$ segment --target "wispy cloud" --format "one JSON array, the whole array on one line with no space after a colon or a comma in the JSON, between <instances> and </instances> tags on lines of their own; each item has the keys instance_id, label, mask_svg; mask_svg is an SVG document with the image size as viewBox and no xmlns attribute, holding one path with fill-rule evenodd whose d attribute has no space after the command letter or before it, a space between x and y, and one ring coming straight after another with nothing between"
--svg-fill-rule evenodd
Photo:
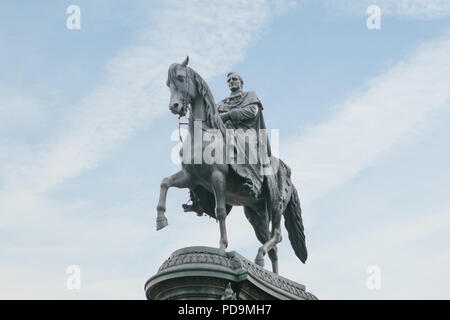
<instances>
[{"instance_id":1,"label":"wispy cloud","mask_svg":"<svg viewBox=\"0 0 450 320\"><path fill-rule=\"evenodd\" d=\"M443 17L450 15L450 3L446 0L327 0L328 4L339 10L355 13L365 14L366 8L370 5L379 5L382 11L382 14L395 15L413 18L427 19Z\"/></svg>"},{"instance_id":2,"label":"wispy cloud","mask_svg":"<svg viewBox=\"0 0 450 320\"><path fill-rule=\"evenodd\" d=\"M186 54L190 54L193 67L208 79L229 70L231 65L244 59L246 50L258 37L273 17L294 5L289 1L218 1L166 1L163 8L155 12L147 28L141 32L139 43L123 50L107 64L102 83L97 86L64 116L64 125L55 136L29 148L15 145L8 136L0 141L0 227L12 234L20 228L19 236L2 244L1 266L2 297L49 298L77 298L65 289L65 267L69 264L98 259L102 260L98 269L95 265L82 266L85 276L81 293L83 298L143 297L142 283L171 251L187 244L217 245L218 226L207 219L188 231L183 222L196 216L178 217L180 229L174 225L160 233L149 233L155 226L147 221L132 221L129 212L138 213L148 209L128 206L120 209L100 208L106 219L75 217L77 213L88 212L93 208L68 201L64 204L47 200L45 193L56 188L67 179L78 176L97 166L130 137L140 125L149 123L167 110L168 90L163 86L169 63L182 60ZM291 139L287 145L295 151L288 154L287 162L292 167L296 185L301 188L304 199L311 200L344 183L372 164L377 158L414 129L419 122L431 112L448 105L450 40L446 37L427 43L408 59L372 80L365 91L355 95L339 106L328 120ZM138 272L131 276L117 271L105 272L104 263L122 257L132 248L137 251L145 247L157 256L151 261L143 257L138 265L147 263L149 270L144 276ZM252 244L250 259L259 244L241 212L234 209L229 221L230 249L246 250L245 245ZM40 116L41 106L23 97L10 100L17 107L1 111L5 121L24 122L21 116L30 112ZM320 264L314 263L310 266L324 268L332 263L335 258L329 251L337 252L341 246L352 248L349 252L358 253L365 248L349 246L361 240L360 235L341 241L331 248L322 251ZM292 263L291 278L298 277L298 259L280 262L284 275L290 272L286 264ZM408 225L407 234L415 235L416 226L428 222L420 220ZM398 236L399 228L384 232L386 239ZM372 244L378 241L376 230L365 244ZM426 234L436 231L439 227L433 222ZM404 243L399 241L397 248L402 251ZM382 248L390 247L387 239ZM116 274L122 279L110 280ZM117 286L123 290L112 291ZM20 238L27 233L28 239ZM441 215L430 217L440 219Z\"/></svg>"},{"instance_id":3,"label":"wispy cloud","mask_svg":"<svg viewBox=\"0 0 450 320\"><path fill-rule=\"evenodd\" d=\"M367 226L358 231L314 248L309 264L304 265L300 274L297 261L293 259L279 261L283 266L283 274L309 286L309 290L318 294L320 299L446 299L450 297L447 288L450 283L450 279L447 275L447 271L450 265L450 250L445 245L441 245L450 229L450 208L446 207L436 212L429 212L419 217L390 219L389 223L376 227ZM367 267L373 265L379 266L381 273L381 288L377 290L369 290L365 284L368 278Z\"/></svg>"},{"instance_id":4,"label":"wispy cloud","mask_svg":"<svg viewBox=\"0 0 450 320\"><path fill-rule=\"evenodd\" d=\"M154 230L154 225L117 218L126 216L130 212L136 213L148 209L128 207L114 213L112 208L100 208L107 218L98 219L75 216L80 212L91 212L91 206L69 201L63 202L52 201L45 195L49 191L54 190L67 179L76 177L97 166L128 139L141 124L147 124L167 111L168 91L164 84L170 64L184 59L186 54L190 54L192 66L207 79L227 71L232 65L244 59L246 51L275 16L292 6L292 1L272 1L266 0L244 1L174 1L170 0L152 14L148 27L140 32L139 43L124 49L106 64L102 82L61 117L64 124L44 140L32 145L27 142L19 151L13 153L13 142L8 135L1 141L0 172L1 176L0 195L0 228L14 235L13 239L3 242L1 249L3 297L48 298L77 298L66 291L64 270L67 264L83 262L89 257L105 257L115 260L131 247L155 251L167 234L149 235L149 230ZM82 270L93 270L82 292L82 297L143 297L142 284L148 274L130 277L122 274L123 280L114 281L91 265ZM1 115L6 123L12 119L23 127L32 110L41 115L44 108L31 99L14 99L15 109L10 111L11 103L5 104ZM119 284L128 288L120 292L111 292L110 287ZM22 265L24 255L35 267ZM22 267L17 269L16 258L21 261ZM31 278L21 277L21 274L32 274ZM130 287L128 280L139 286ZM25 292L12 288L28 288ZM16 239L25 233L26 239ZM217 231L214 224L211 235ZM38 278L46 281L31 281Z\"/></svg>"},{"instance_id":5,"label":"wispy cloud","mask_svg":"<svg viewBox=\"0 0 450 320\"><path fill-rule=\"evenodd\" d=\"M0 211L3 215L13 213L18 214L18 198L32 198L55 187L66 179L77 176L89 169L96 166L135 132L136 128L143 123L147 123L165 111L168 99L168 92L164 85L167 70L170 63L183 60L186 54L190 54L193 66L207 79L224 72L233 64L243 59L246 50L275 14L287 6L280 1L259 1L165 1L164 6L154 14L148 28L142 31L139 44L122 50L117 56L107 63L106 72L103 83L99 85L74 108L63 120L66 124L63 133L48 140L43 147L33 154L33 162L25 166L9 167L5 182L1 187L0 202ZM1 223L5 223L4 215Z\"/></svg>"},{"instance_id":6,"label":"wispy cloud","mask_svg":"<svg viewBox=\"0 0 450 320\"><path fill-rule=\"evenodd\" d=\"M291 139L285 145L287 149L283 154L292 168L296 183L301 186L305 201L319 197L331 189L340 186L374 163L378 157L387 151L408 134L414 132L415 128L433 111L450 106L450 40L447 33L445 36L424 44L406 60L397 64L382 74L370 80L365 90L350 97L342 104L335 107L330 118L322 123L314 125Z\"/></svg>"}]
</instances>

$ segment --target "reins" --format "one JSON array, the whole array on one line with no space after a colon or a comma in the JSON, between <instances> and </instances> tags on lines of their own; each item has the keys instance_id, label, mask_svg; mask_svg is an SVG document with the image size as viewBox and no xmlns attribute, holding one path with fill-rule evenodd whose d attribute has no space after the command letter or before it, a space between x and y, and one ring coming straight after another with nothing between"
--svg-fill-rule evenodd
<instances>
[{"instance_id":1,"label":"reins","mask_svg":"<svg viewBox=\"0 0 450 320\"><path fill-rule=\"evenodd\" d=\"M187 89L185 92L182 103L183 103L183 107L185 105L188 111L191 113L191 110L189 106L189 100L188 102L189 96L189 84L190 82L188 76L188 68L189 67L185 66L185 80ZM180 142L183 143L183 140L181 134L181 125L187 125L190 123L188 122L181 122L180 119L186 116L180 116L178 118L178 130Z\"/></svg>"},{"instance_id":2,"label":"reins","mask_svg":"<svg viewBox=\"0 0 450 320\"><path fill-rule=\"evenodd\" d=\"M183 122L179 121L183 118L188 118L186 119L191 120L192 112L192 110L189 105L189 84L190 82L188 76L189 71L187 66L185 66L186 70L185 73L186 89L183 99L182 104L186 106L186 108L190 115L189 117L179 115L178 120L178 130L180 142L183 143L183 141L181 133L181 126L184 125L189 125L189 122ZM206 131L202 126L202 131ZM204 121L203 118L202 121ZM195 118L194 121L196 120Z\"/></svg>"},{"instance_id":3,"label":"reins","mask_svg":"<svg viewBox=\"0 0 450 320\"><path fill-rule=\"evenodd\" d=\"M178 130L180 142L182 143L183 141L181 133L181 126L184 125L189 125L189 122L181 122L180 119L182 118L181 114L178 118ZM184 115L183 117L185 117Z\"/></svg>"}]
</instances>

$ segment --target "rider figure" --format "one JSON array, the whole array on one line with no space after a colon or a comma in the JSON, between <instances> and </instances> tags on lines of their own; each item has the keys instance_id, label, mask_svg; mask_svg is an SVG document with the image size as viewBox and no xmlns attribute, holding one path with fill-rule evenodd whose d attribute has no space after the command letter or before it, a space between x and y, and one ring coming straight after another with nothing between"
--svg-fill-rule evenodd
<instances>
[{"instance_id":1,"label":"rider figure","mask_svg":"<svg viewBox=\"0 0 450 320\"><path fill-rule=\"evenodd\" d=\"M258 115L262 109L262 105L254 92L242 92L244 82L241 76L234 72L227 73L227 83L230 90L230 96L224 99L217 105L221 118L228 128L239 129L237 128L248 129L259 129Z\"/></svg>"},{"instance_id":2,"label":"rider figure","mask_svg":"<svg viewBox=\"0 0 450 320\"><path fill-rule=\"evenodd\" d=\"M263 183L265 178L269 189L276 189L276 184L273 179L273 174L266 174L267 163L262 156L271 158L270 147L266 136L261 135L261 132L266 130L265 124L262 111L263 107L255 92L252 91L246 92L242 90L244 82L241 76L234 72L227 73L227 83L230 90L230 95L217 104L219 114L227 129L232 129L236 132L235 137L239 146L239 139L245 146L246 140L246 136L244 132L255 131L257 142L257 163L248 162L231 164L231 169L244 179L244 188L248 188L251 195L256 199L262 193ZM190 191L190 197L193 205L183 204L184 211L193 211L200 215L207 211L207 206L210 212L214 212L214 200L212 203L210 195L198 189ZM227 204L227 212L232 208ZM251 148L244 149L244 154ZM248 153L246 160L249 160ZM238 129L242 129L240 133ZM272 165L270 161L269 166Z\"/></svg>"},{"instance_id":3,"label":"rider figure","mask_svg":"<svg viewBox=\"0 0 450 320\"><path fill-rule=\"evenodd\" d=\"M267 135L262 135L266 128L262 112L263 108L262 104L254 91L246 92L242 90L244 82L241 76L234 72L227 73L227 83L230 90L230 95L218 103L217 106L220 116L228 129L234 129L237 143L244 147L236 152L245 152L246 162L242 164L233 165L233 169L241 176L246 179L245 185L249 187L255 197L258 197L261 190L264 177L262 166L268 162L261 157L266 156L270 157L270 148L267 139ZM249 132L253 133L256 140L256 145L253 150L251 147L245 148ZM253 163L252 159L257 159ZM236 129L242 129L240 132Z\"/></svg>"}]
</instances>

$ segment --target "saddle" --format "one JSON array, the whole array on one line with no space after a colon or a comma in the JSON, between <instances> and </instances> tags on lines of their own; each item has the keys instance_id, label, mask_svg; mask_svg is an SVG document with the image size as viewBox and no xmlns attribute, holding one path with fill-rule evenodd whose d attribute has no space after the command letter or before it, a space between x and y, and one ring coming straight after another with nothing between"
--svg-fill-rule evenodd
<instances>
[{"instance_id":1,"label":"saddle","mask_svg":"<svg viewBox=\"0 0 450 320\"><path fill-rule=\"evenodd\" d=\"M278 170L272 175L268 175L264 176L263 186L257 195L257 199L261 199L264 198L266 202L266 207L272 210L284 210L285 207L290 198L292 191L291 170L281 159L276 159L279 163ZM190 190L189 193L191 204L184 204L182 205L184 212L195 212L199 216L207 215L215 219L215 198L213 194L201 186L197 186ZM232 206L227 204L226 209L227 215L231 211Z\"/></svg>"}]
</instances>

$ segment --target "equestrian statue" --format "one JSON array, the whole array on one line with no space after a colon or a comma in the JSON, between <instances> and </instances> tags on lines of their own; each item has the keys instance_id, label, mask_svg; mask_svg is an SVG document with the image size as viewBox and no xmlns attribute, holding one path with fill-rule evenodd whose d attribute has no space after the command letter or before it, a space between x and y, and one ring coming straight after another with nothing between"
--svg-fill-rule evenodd
<instances>
[{"instance_id":1,"label":"equestrian statue","mask_svg":"<svg viewBox=\"0 0 450 320\"><path fill-rule=\"evenodd\" d=\"M167 85L170 90L169 110L180 118L188 115L188 133L180 151L182 170L162 180L157 208L157 231L168 225L168 221L165 215L167 190L172 187L189 189L192 203L183 205L184 211L196 212L200 216L205 214L219 221L220 235L219 249L225 250L228 245L226 226L226 217L233 206L243 206L245 215L254 229L257 238L262 244L257 253L255 263L264 267L264 257L267 252L272 264L272 272L278 273L277 245L281 240L281 218L283 214L290 242L295 253L302 263L306 263L307 251L299 197L296 189L291 180L291 170L283 161L272 155L262 111L263 105L254 92L243 92L243 79L239 74L232 72L226 76L231 95L216 104L213 96L207 84L199 74L188 66L189 56L181 64L173 62L168 71Z\"/></svg>"}]
</instances>

